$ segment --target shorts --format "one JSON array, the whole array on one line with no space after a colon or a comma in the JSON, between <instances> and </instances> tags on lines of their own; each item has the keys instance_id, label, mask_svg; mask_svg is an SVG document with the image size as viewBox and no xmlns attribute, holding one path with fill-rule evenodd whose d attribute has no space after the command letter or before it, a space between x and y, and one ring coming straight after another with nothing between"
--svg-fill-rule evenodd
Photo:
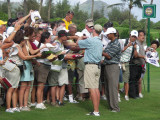
<instances>
[{"instance_id":1,"label":"shorts","mask_svg":"<svg viewBox=\"0 0 160 120\"><path fill-rule=\"evenodd\" d=\"M58 78L59 86L68 85L68 71L66 67L65 69L63 69L61 70Z\"/></svg>"},{"instance_id":2,"label":"shorts","mask_svg":"<svg viewBox=\"0 0 160 120\"><path fill-rule=\"evenodd\" d=\"M127 70L123 71L123 82L128 83L129 82L130 72L129 67L129 63L125 63L125 69Z\"/></svg>"},{"instance_id":3,"label":"shorts","mask_svg":"<svg viewBox=\"0 0 160 120\"><path fill-rule=\"evenodd\" d=\"M51 67L50 65L46 65L42 63L38 66L37 64L34 68L35 72L35 77L36 81L42 83L46 83L48 75L50 71Z\"/></svg>"},{"instance_id":4,"label":"shorts","mask_svg":"<svg viewBox=\"0 0 160 120\"><path fill-rule=\"evenodd\" d=\"M34 74L32 65L31 61L27 60L29 61L24 61L24 64L25 68L22 74L21 75L21 80L19 81L33 81L34 79Z\"/></svg>"},{"instance_id":5,"label":"shorts","mask_svg":"<svg viewBox=\"0 0 160 120\"><path fill-rule=\"evenodd\" d=\"M84 76L85 88L99 88L99 84L100 72L100 68L99 70L98 65L92 64L87 64L86 66L85 64Z\"/></svg>"},{"instance_id":6,"label":"shorts","mask_svg":"<svg viewBox=\"0 0 160 120\"><path fill-rule=\"evenodd\" d=\"M50 86L54 87L59 85L59 84L58 80L59 76L60 73L55 71L50 70L48 77L48 82L49 86Z\"/></svg>"}]
</instances>

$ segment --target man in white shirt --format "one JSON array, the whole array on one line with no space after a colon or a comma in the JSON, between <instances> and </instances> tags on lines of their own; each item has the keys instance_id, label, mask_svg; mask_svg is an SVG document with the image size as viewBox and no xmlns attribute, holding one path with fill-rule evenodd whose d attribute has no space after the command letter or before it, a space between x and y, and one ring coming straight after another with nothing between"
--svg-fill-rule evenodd
<instances>
[{"instance_id":1,"label":"man in white shirt","mask_svg":"<svg viewBox=\"0 0 160 120\"><path fill-rule=\"evenodd\" d=\"M91 19L87 19L86 22L85 29L82 31L83 35L88 37L89 38L93 37L92 33L93 31L94 25L94 21Z\"/></svg>"}]
</instances>

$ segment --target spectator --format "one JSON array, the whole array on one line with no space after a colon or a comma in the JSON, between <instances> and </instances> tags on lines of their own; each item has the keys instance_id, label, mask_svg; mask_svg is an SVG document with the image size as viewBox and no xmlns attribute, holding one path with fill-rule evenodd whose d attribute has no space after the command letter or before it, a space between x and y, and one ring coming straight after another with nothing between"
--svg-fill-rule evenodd
<instances>
[{"instance_id":1,"label":"spectator","mask_svg":"<svg viewBox=\"0 0 160 120\"><path fill-rule=\"evenodd\" d=\"M68 11L65 18L63 19L62 19L65 23L66 28L68 31L68 27L71 23L72 25L72 20L74 16L74 12L72 11Z\"/></svg>"},{"instance_id":2,"label":"spectator","mask_svg":"<svg viewBox=\"0 0 160 120\"><path fill-rule=\"evenodd\" d=\"M129 101L128 93L129 89L129 75L130 77L129 65L130 59L133 57L134 53L133 51L134 47L135 46L133 46L138 36L138 32L134 30L132 31L131 31L129 39L125 39L124 44L124 50L123 48L122 53L120 61L122 66L123 76L124 87L125 93L125 100Z\"/></svg>"},{"instance_id":3,"label":"spectator","mask_svg":"<svg viewBox=\"0 0 160 120\"><path fill-rule=\"evenodd\" d=\"M144 46L141 41L136 40L136 42L132 44L136 45L135 46L134 50L135 50L136 53L137 51L137 55L133 55L135 56L131 59L130 64L130 72L129 87L129 96L132 98L137 99L135 98L139 97L139 80L141 76L142 70L142 66L146 65L145 64L145 55ZM138 33L137 31L133 31L133 34L137 34L135 37L136 37L137 40L138 37Z\"/></svg>"},{"instance_id":4,"label":"spectator","mask_svg":"<svg viewBox=\"0 0 160 120\"><path fill-rule=\"evenodd\" d=\"M142 44L142 46L143 56L145 51L144 48L145 36L145 32L143 30L139 30L138 33L138 42L141 46ZM146 64L144 62L143 72L142 70L141 76L139 80L139 97L142 98L143 98L142 89L142 80L144 76L145 72L145 70L146 66L145 68Z\"/></svg>"}]
</instances>

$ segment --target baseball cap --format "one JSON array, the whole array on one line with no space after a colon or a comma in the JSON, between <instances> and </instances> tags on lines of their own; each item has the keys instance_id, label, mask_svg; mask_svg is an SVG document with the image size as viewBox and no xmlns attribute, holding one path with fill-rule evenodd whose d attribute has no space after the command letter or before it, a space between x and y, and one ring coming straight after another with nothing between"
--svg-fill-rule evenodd
<instances>
[{"instance_id":1,"label":"baseball cap","mask_svg":"<svg viewBox=\"0 0 160 120\"><path fill-rule=\"evenodd\" d=\"M101 32L103 28L102 27L100 24L96 24L94 27L95 31L100 32Z\"/></svg>"},{"instance_id":2,"label":"baseball cap","mask_svg":"<svg viewBox=\"0 0 160 120\"><path fill-rule=\"evenodd\" d=\"M94 20L92 19L87 19L85 23L86 23L86 25L90 27L93 26L94 26Z\"/></svg>"},{"instance_id":3,"label":"baseball cap","mask_svg":"<svg viewBox=\"0 0 160 120\"><path fill-rule=\"evenodd\" d=\"M111 27L109 28L108 28L106 32L104 34L105 36L112 33L116 33L116 29L112 27Z\"/></svg>"},{"instance_id":4,"label":"baseball cap","mask_svg":"<svg viewBox=\"0 0 160 120\"><path fill-rule=\"evenodd\" d=\"M4 21L0 20L0 27L2 25L6 25L7 23L7 21Z\"/></svg>"},{"instance_id":5,"label":"baseball cap","mask_svg":"<svg viewBox=\"0 0 160 120\"><path fill-rule=\"evenodd\" d=\"M14 21L15 23L16 19L14 19L10 18L7 23L8 26L11 26Z\"/></svg>"},{"instance_id":6,"label":"baseball cap","mask_svg":"<svg viewBox=\"0 0 160 120\"><path fill-rule=\"evenodd\" d=\"M110 22L108 22L104 24L104 28L108 29L109 27L113 27L113 23L109 21Z\"/></svg>"},{"instance_id":7,"label":"baseball cap","mask_svg":"<svg viewBox=\"0 0 160 120\"><path fill-rule=\"evenodd\" d=\"M138 31L136 30L132 30L130 34L131 36L135 36L138 37Z\"/></svg>"},{"instance_id":8,"label":"baseball cap","mask_svg":"<svg viewBox=\"0 0 160 120\"><path fill-rule=\"evenodd\" d=\"M58 33L58 37L68 36L68 33L64 30L60 30Z\"/></svg>"}]
</instances>

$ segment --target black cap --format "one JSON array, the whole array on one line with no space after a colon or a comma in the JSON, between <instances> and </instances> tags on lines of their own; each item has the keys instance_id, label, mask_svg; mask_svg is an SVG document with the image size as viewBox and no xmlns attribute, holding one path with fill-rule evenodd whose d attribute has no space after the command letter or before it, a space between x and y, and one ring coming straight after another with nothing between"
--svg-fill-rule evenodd
<instances>
[{"instance_id":1,"label":"black cap","mask_svg":"<svg viewBox=\"0 0 160 120\"><path fill-rule=\"evenodd\" d=\"M60 30L58 33L58 37L68 36L68 33L64 30Z\"/></svg>"},{"instance_id":2,"label":"black cap","mask_svg":"<svg viewBox=\"0 0 160 120\"><path fill-rule=\"evenodd\" d=\"M7 23L8 26L11 26L14 21L15 23L16 19L14 19L10 18Z\"/></svg>"},{"instance_id":3,"label":"black cap","mask_svg":"<svg viewBox=\"0 0 160 120\"><path fill-rule=\"evenodd\" d=\"M109 21L108 22L104 24L104 28L108 29L109 27L113 27L113 23Z\"/></svg>"}]
</instances>

